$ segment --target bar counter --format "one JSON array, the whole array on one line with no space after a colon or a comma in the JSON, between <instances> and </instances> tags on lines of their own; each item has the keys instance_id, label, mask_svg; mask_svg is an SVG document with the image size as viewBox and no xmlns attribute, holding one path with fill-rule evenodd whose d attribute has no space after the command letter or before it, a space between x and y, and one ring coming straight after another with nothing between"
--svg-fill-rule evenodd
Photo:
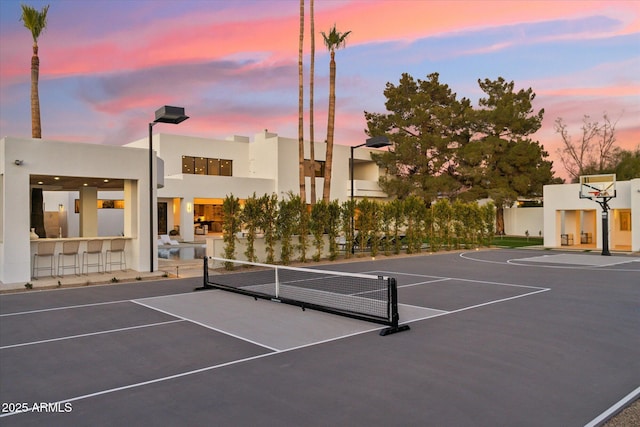
<instances>
[{"instance_id":1,"label":"bar counter","mask_svg":"<svg viewBox=\"0 0 640 427\"><path fill-rule=\"evenodd\" d=\"M78 270L82 273L82 255L86 250L88 241L99 240L103 240L102 255L103 262L101 271L105 271L106 252L110 247L110 241L117 239L123 239L127 241L133 240L131 237L121 236L96 236L92 237L78 237L56 238L46 238L32 239L30 242L30 248L31 270L33 274L34 255L38 252L38 243L43 242L55 242L54 257L54 266L53 273L57 276L59 254L62 252L64 242L75 241L79 241L78 258ZM50 259L39 259L37 267L40 269L35 272L36 276L41 277L48 276L48 267L50 264ZM68 269L61 270L61 276L75 274ZM128 256L128 252L125 244L125 260ZM68 264L72 261L67 257L64 264ZM92 265L95 261L95 256L90 261ZM93 273L96 271L96 267L91 267Z\"/></svg>"}]
</instances>

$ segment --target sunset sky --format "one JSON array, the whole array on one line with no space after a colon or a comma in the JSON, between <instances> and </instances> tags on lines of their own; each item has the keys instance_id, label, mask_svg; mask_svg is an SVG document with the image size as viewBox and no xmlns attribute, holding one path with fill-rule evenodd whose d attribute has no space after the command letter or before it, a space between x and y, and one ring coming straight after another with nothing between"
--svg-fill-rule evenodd
<instances>
[{"instance_id":1,"label":"sunset sky","mask_svg":"<svg viewBox=\"0 0 640 427\"><path fill-rule=\"evenodd\" d=\"M103 144L121 145L146 136L155 110L164 105L184 106L191 119L177 126L160 124L154 131L221 139L232 134L250 136L265 129L287 137L297 138L298 84L297 71L299 0L22 0L36 9L50 3L47 28L39 40L42 138ZM336 52L337 78L336 144L355 145L364 142L366 125L363 112L384 112L384 89L387 82L397 84L404 71L419 80L434 72L461 97L470 98L475 106L482 95L476 80L503 77L521 89L532 88L536 94L535 109L545 108L543 127L535 136L555 160L561 138L552 130L555 119L562 116L574 137L578 139L583 115L599 121L606 112L617 125L618 146L632 150L640 145L640 1L550 1L316 0L315 140L326 139L329 58L320 31L328 32L334 22L340 32L352 31L345 48ZM31 34L20 21L20 1L0 0L0 136L31 137L30 82ZM305 29L305 85L308 81L309 25ZM556 172L563 175L559 161L554 162ZM305 139L309 137L305 119Z\"/></svg>"}]
</instances>

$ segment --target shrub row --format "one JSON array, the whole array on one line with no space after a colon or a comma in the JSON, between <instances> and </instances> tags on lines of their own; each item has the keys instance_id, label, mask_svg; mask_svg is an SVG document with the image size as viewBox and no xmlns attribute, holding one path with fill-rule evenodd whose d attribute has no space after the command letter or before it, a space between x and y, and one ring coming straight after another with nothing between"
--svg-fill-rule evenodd
<instances>
[{"instance_id":1,"label":"shrub row","mask_svg":"<svg viewBox=\"0 0 640 427\"><path fill-rule=\"evenodd\" d=\"M414 197L386 202L377 202L366 199L340 203L336 200L329 203L319 202L310 207L303 202L299 196L291 193L280 200L275 194L258 197L254 193L241 208L240 200L228 195L223 202L224 219L223 232L226 259L234 259L237 234L242 231L247 240L244 256L250 261L263 261L270 264L276 263L275 242L280 241L278 262L285 265L292 263L295 253L297 261L306 262L309 256L317 262L324 251L325 240L329 242L329 260L335 260L343 252L345 258L351 258L353 254L367 252L374 256L381 252L386 255L399 254L403 250L408 254L420 252L425 249L436 251L444 249L472 248L490 245L494 235L495 206L491 203L481 206L474 202L468 203L443 199L427 206L424 200ZM266 249L266 260L257 260L254 243L258 235L264 238Z\"/></svg>"}]
</instances>

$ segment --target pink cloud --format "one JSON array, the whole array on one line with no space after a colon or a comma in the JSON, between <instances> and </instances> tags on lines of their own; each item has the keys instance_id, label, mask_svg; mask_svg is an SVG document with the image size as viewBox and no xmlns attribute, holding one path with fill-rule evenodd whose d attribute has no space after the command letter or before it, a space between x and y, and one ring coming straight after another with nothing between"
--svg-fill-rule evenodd
<instances>
[{"instance_id":1,"label":"pink cloud","mask_svg":"<svg viewBox=\"0 0 640 427\"><path fill-rule=\"evenodd\" d=\"M267 58L293 58L297 52L298 10L292 4L291 11L281 16L259 14L228 17L229 21L221 22L219 17L205 9L177 18L170 18L116 31L106 40L84 34L80 38L73 28L58 28L51 26L41 38L41 55L43 59L42 77L94 73L108 73L124 69L132 70L169 64L215 60L235 55L241 52L268 52ZM507 8L504 1L461 2L455 13L450 13L458 2L397 0L392 2L382 1L330 3L316 11L317 51L325 50L319 32L328 30L335 22L342 31L351 30L349 44L356 44L396 40L411 40L432 35L525 22L533 22L598 14L615 16L626 23L618 32L622 34L640 31L639 9L630 1L532 2L510 2ZM8 36L7 44L13 47L5 48L1 78L6 79L25 78L24 68L28 67L30 39L26 30Z\"/></svg>"},{"instance_id":2,"label":"pink cloud","mask_svg":"<svg viewBox=\"0 0 640 427\"><path fill-rule=\"evenodd\" d=\"M626 23L619 31L620 35L636 32L640 29L640 13L636 5L629 1L547 1L513 2L506 3L502 0L458 2L444 1L430 1L396 0L392 1L350 2L316 16L316 28L331 25L335 22L353 31L351 42L356 43L402 39L412 40L431 35L520 23L582 17L596 14L613 15Z\"/></svg>"},{"instance_id":3,"label":"pink cloud","mask_svg":"<svg viewBox=\"0 0 640 427\"><path fill-rule=\"evenodd\" d=\"M542 90L538 92L539 94L554 97L579 96L604 96L613 97L636 96L640 95L640 86L634 85L626 85L624 86L587 87L578 87L549 90Z\"/></svg>"}]
</instances>

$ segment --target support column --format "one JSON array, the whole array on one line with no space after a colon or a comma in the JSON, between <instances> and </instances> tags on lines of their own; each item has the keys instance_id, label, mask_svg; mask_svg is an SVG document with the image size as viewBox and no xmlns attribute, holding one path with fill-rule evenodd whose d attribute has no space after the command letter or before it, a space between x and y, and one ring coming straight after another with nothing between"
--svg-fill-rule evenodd
<instances>
[{"instance_id":1,"label":"support column","mask_svg":"<svg viewBox=\"0 0 640 427\"><path fill-rule=\"evenodd\" d=\"M79 190L80 198L79 227L79 237L94 237L98 236L98 221L97 198L97 187L83 187Z\"/></svg>"}]
</instances>

